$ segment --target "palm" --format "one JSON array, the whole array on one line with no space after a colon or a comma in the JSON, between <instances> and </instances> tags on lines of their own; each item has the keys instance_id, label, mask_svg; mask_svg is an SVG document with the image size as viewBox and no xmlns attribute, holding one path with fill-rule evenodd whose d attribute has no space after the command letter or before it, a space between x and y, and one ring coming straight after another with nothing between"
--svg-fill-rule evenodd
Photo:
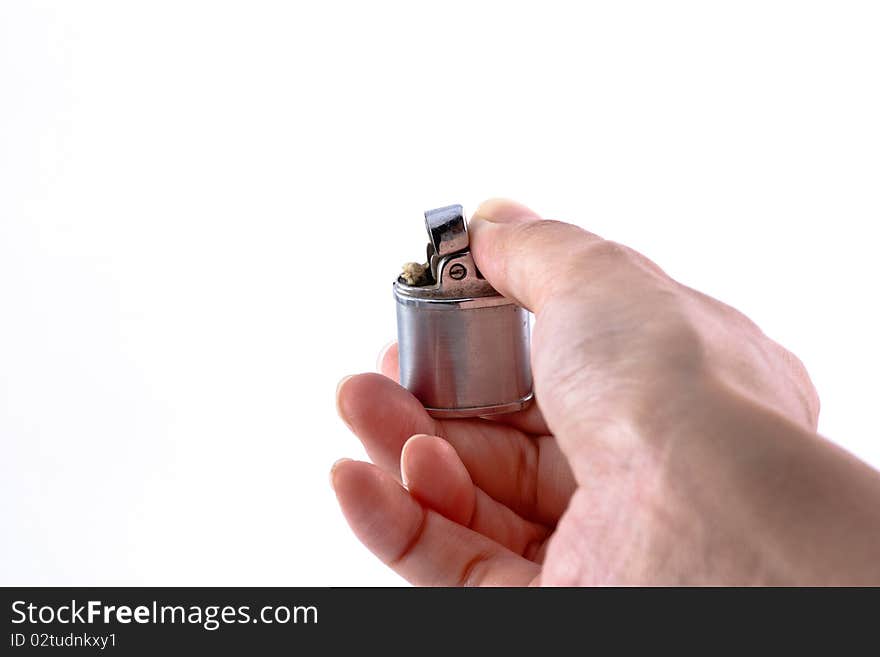
<instances>
[{"instance_id":1,"label":"palm","mask_svg":"<svg viewBox=\"0 0 880 657\"><path fill-rule=\"evenodd\" d=\"M349 378L339 390L340 413L363 443L374 465L352 462L342 464L334 470L334 482L343 510L359 538L376 554L412 582L419 584L495 584L522 585L538 581L548 539L553 533L576 487L568 464L535 408L500 420L473 419L440 421L432 419L413 396L385 375L367 374ZM396 350L391 348L384 358L381 369L391 376L396 372ZM401 474L410 493L400 487ZM409 442L411 435L426 434Z\"/></svg>"}]
</instances>

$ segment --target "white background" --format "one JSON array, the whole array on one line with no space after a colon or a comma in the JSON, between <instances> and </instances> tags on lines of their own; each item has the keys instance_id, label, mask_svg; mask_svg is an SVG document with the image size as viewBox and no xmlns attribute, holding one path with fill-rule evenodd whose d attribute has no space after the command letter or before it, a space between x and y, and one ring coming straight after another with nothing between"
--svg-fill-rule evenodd
<instances>
[{"instance_id":1,"label":"white background","mask_svg":"<svg viewBox=\"0 0 880 657\"><path fill-rule=\"evenodd\" d=\"M353 585L399 583L350 536L328 484L327 471L337 457L363 454L335 413L334 386L344 374L373 369L376 353L395 333L391 283L400 264L424 253L423 209L459 202L471 211L483 197L505 195L641 250L681 280L743 310L804 360L823 398L821 431L876 466L880 465L877 230L880 212L880 18L873 2L470 2L203 2L4 2L0 16L0 584Z\"/></svg>"}]
</instances>

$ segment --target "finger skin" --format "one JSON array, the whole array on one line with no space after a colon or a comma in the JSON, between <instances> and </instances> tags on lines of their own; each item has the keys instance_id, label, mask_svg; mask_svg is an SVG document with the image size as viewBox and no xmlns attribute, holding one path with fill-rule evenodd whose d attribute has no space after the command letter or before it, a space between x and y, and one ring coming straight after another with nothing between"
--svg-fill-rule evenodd
<instances>
[{"instance_id":1,"label":"finger skin","mask_svg":"<svg viewBox=\"0 0 880 657\"><path fill-rule=\"evenodd\" d=\"M401 469L405 483L411 495L425 506L434 510L447 518L497 542L515 553L531 559L538 553L549 533L548 528L526 520L492 498L473 484L466 468L451 445L437 436L417 435L409 439L404 446L401 456Z\"/></svg>"},{"instance_id":2,"label":"finger skin","mask_svg":"<svg viewBox=\"0 0 880 657\"><path fill-rule=\"evenodd\" d=\"M451 443L468 470L475 484L493 498L528 520L544 524L554 524L566 506L576 484L568 463L552 436L529 437L517 430L503 424L476 419L444 421L434 420L410 393L386 377L375 373L350 376L339 385L337 403L340 415L354 433L358 436L374 463L399 480L401 449L408 438L416 434L439 435Z\"/></svg>"},{"instance_id":3,"label":"finger skin","mask_svg":"<svg viewBox=\"0 0 880 657\"><path fill-rule=\"evenodd\" d=\"M457 523L469 527L476 507L476 489L467 470L451 445L439 437L419 433L407 440L401 452L401 470L404 483L411 495L425 505Z\"/></svg>"},{"instance_id":4,"label":"finger skin","mask_svg":"<svg viewBox=\"0 0 880 657\"><path fill-rule=\"evenodd\" d=\"M388 345L381 351L379 355L377 368L380 373L394 381L399 383L399 354L398 343L395 341Z\"/></svg>"},{"instance_id":5,"label":"finger skin","mask_svg":"<svg viewBox=\"0 0 880 657\"><path fill-rule=\"evenodd\" d=\"M400 367L398 357L397 340L393 340L387 344L379 351L379 355L376 359L376 371L386 376L393 381L400 382Z\"/></svg>"},{"instance_id":6,"label":"finger skin","mask_svg":"<svg viewBox=\"0 0 880 657\"><path fill-rule=\"evenodd\" d=\"M375 373L367 373L347 377L339 383L336 397L338 414L352 431L359 437L372 461L384 470L399 479L400 451L405 441L411 436L417 434L437 434L436 425L419 402L407 391L386 377Z\"/></svg>"},{"instance_id":7,"label":"finger skin","mask_svg":"<svg viewBox=\"0 0 880 657\"><path fill-rule=\"evenodd\" d=\"M496 290L538 315L546 302L553 297L571 295L584 269L585 251L603 239L572 224L540 219L538 215L518 204L503 200L491 200L481 205L472 217L469 226L471 251L481 272Z\"/></svg>"},{"instance_id":8,"label":"finger skin","mask_svg":"<svg viewBox=\"0 0 880 657\"><path fill-rule=\"evenodd\" d=\"M536 398L535 397L526 409L517 412L493 415L482 418L483 420L508 426L530 435L535 436L546 436L552 433L547 424Z\"/></svg>"},{"instance_id":9,"label":"finger skin","mask_svg":"<svg viewBox=\"0 0 880 657\"><path fill-rule=\"evenodd\" d=\"M818 404L805 371L738 311L680 285L642 255L571 225L545 220L522 206L498 199L481 205L471 222L471 248L480 270L498 291L536 313L532 358L536 394L551 431L535 438L500 420L434 421L410 394L383 376L353 377L339 386L340 412L388 472L402 471L410 491L404 491L388 474L364 464L337 465L334 478L343 509L358 537L404 575L419 583L511 581L539 581L525 562L509 559L530 550L503 530L523 526L502 520L504 504L526 520L538 521L543 510L554 508L556 523L539 579L545 584L746 584L863 583L877 580L877 474L814 434ZM564 479L563 466L546 465L555 458L577 471L579 488ZM397 378L397 350L384 354L390 376ZM415 426L430 434L404 441ZM555 501L547 503L547 490L555 491ZM493 510L480 511L483 498Z\"/></svg>"},{"instance_id":10,"label":"finger skin","mask_svg":"<svg viewBox=\"0 0 880 657\"><path fill-rule=\"evenodd\" d=\"M331 480L343 513L356 537L384 563L413 584L431 586L524 586L533 583L541 573L538 565L513 553L487 538L448 519L419 503L389 475L373 465L355 461L340 461L331 470Z\"/></svg>"}]
</instances>

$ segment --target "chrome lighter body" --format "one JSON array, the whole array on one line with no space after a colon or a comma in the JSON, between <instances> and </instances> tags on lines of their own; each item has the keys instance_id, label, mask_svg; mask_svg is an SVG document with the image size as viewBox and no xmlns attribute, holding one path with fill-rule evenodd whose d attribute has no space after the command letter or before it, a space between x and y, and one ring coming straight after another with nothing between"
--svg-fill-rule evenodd
<instances>
[{"instance_id":1,"label":"chrome lighter body","mask_svg":"<svg viewBox=\"0 0 880 657\"><path fill-rule=\"evenodd\" d=\"M511 412L525 408L532 400L532 380L529 359L529 313L510 300L498 294L480 274L470 253L466 223L461 206L451 206L424 213L430 239L425 280L410 285L401 277L394 284L397 314L400 373L400 382L420 400L432 416L440 418L472 417Z\"/></svg>"}]
</instances>

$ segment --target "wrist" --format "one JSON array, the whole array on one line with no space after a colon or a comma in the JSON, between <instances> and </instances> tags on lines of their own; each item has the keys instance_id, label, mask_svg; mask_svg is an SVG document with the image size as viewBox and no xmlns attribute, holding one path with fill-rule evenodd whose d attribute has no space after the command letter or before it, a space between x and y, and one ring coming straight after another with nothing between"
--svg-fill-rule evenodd
<instances>
[{"instance_id":1,"label":"wrist","mask_svg":"<svg viewBox=\"0 0 880 657\"><path fill-rule=\"evenodd\" d=\"M838 447L749 396L724 383L709 379L702 382L698 405L664 435L656 457L659 497L667 513L676 515L700 545L710 572L727 581L741 583L790 584L820 584L876 581L880 576L876 556L880 551L880 510L864 502L880 496L880 475Z\"/></svg>"}]
</instances>

